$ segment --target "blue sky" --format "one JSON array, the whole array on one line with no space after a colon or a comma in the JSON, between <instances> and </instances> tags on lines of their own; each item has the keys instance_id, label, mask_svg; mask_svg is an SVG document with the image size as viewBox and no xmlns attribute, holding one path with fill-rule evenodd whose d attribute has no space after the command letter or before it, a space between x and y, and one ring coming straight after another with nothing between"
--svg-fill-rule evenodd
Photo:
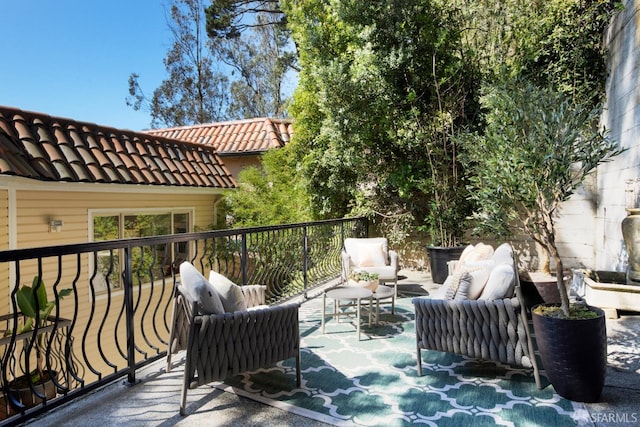
<instances>
[{"instance_id":1,"label":"blue sky","mask_svg":"<svg viewBox=\"0 0 640 427\"><path fill-rule=\"evenodd\" d=\"M170 2L161 0L0 0L0 104L72 119L125 129L140 130L149 128L151 119L148 112L136 111L126 105L125 99L128 95L128 77L133 72L139 73L142 89L150 95L167 75L162 61L171 43L171 37L164 14Z\"/></svg>"}]
</instances>

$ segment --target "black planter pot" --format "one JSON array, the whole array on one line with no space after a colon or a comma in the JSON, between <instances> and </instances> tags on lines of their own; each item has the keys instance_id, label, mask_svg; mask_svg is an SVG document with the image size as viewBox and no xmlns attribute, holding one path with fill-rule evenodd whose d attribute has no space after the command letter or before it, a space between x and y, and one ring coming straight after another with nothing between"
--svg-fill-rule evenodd
<instances>
[{"instance_id":1,"label":"black planter pot","mask_svg":"<svg viewBox=\"0 0 640 427\"><path fill-rule=\"evenodd\" d=\"M44 396L47 400L51 400L57 396L57 388L54 379L59 374L55 371L45 371L46 380L30 386L29 383L28 375L24 375L15 379L9 383L9 393L26 408L31 408L41 403L42 399L39 395ZM33 392L32 387L38 393L37 394Z\"/></svg>"},{"instance_id":2,"label":"black planter pot","mask_svg":"<svg viewBox=\"0 0 640 427\"><path fill-rule=\"evenodd\" d=\"M430 266L433 283L443 284L448 275L448 267L447 263L450 261L459 259L466 246L444 247L440 247L428 246L427 250L429 257Z\"/></svg>"},{"instance_id":3,"label":"black planter pot","mask_svg":"<svg viewBox=\"0 0 640 427\"><path fill-rule=\"evenodd\" d=\"M560 319L539 315L534 312L532 316L538 348L544 369L549 380L558 394L570 400L581 402L598 402L605 382L607 359L607 348L606 325L604 313L600 308L588 307L599 314L597 318L580 320L570 319Z\"/></svg>"}]
</instances>

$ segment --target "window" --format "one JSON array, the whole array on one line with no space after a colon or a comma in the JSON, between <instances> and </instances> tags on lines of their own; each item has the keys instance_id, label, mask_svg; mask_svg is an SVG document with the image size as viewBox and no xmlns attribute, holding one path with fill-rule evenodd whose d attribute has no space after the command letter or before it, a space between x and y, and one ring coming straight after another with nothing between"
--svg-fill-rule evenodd
<instances>
[{"instance_id":1,"label":"window","mask_svg":"<svg viewBox=\"0 0 640 427\"><path fill-rule=\"evenodd\" d=\"M191 212L163 210L165 211L141 212L105 213L94 212L92 216L93 232L93 242L125 238L136 238L190 232ZM132 252L132 266L134 282L146 283L153 279L171 276L173 267L188 257L188 242L171 245L159 245L134 248ZM122 281L123 266L120 260L123 259L123 250L98 252L96 263L96 273L93 279L97 292L105 292L108 287L115 291L121 289Z\"/></svg>"}]
</instances>

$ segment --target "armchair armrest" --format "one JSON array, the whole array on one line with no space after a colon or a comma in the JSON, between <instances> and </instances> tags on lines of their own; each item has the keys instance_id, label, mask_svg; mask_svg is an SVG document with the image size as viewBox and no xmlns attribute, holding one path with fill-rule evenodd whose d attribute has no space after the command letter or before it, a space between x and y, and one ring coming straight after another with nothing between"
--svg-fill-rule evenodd
<instances>
[{"instance_id":1,"label":"armchair armrest","mask_svg":"<svg viewBox=\"0 0 640 427\"><path fill-rule=\"evenodd\" d=\"M399 257L397 252L393 250L389 250L388 252L389 256L389 265L395 268L396 273L399 269L399 262L398 264Z\"/></svg>"},{"instance_id":2,"label":"armchair armrest","mask_svg":"<svg viewBox=\"0 0 640 427\"><path fill-rule=\"evenodd\" d=\"M349 254L344 250L342 250L341 255L342 272L342 276L341 277L343 282L346 281L350 273L351 267L351 258Z\"/></svg>"}]
</instances>

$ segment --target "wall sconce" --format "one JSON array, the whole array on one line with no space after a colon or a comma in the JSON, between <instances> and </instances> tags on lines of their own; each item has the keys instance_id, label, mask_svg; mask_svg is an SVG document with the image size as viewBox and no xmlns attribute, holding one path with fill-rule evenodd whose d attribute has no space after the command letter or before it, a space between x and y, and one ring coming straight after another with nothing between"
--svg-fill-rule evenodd
<instances>
[{"instance_id":1,"label":"wall sconce","mask_svg":"<svg viewBox=\"0 0 640 427\"><path fill-rule=\"evenodd\" d=\"M50 228L50 232L61 232L63 224L64 224L63 220L57 220L53 219L55 220L50 220L50 224L49 222Z\"/></svg>"}]
</instances>

